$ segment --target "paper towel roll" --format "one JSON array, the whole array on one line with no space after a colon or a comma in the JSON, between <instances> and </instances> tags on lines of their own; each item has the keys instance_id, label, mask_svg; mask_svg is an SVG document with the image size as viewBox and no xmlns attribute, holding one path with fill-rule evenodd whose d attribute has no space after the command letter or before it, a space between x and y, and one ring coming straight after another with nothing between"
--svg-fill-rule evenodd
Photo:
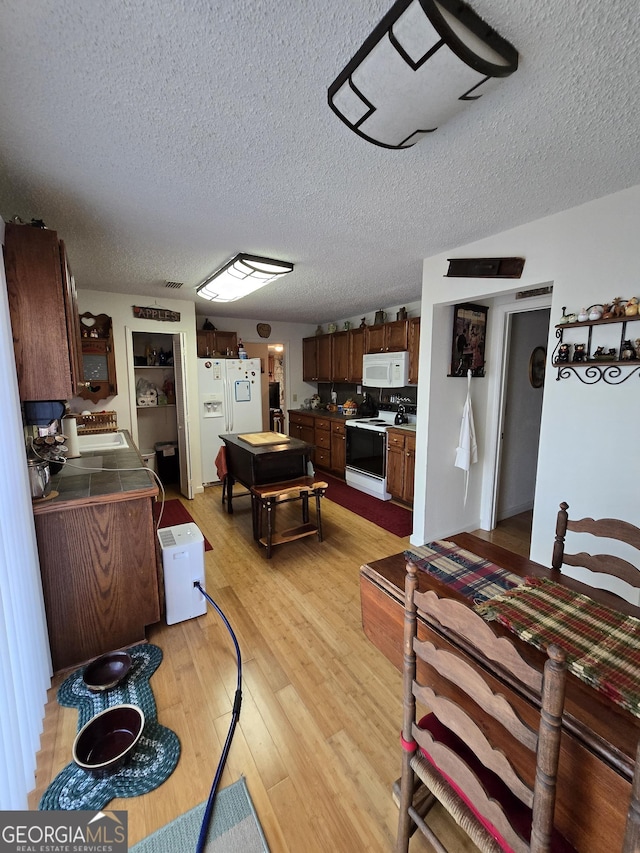
<instances>
[{"instance_id":1,"label":"paper towel roll","mask_svg":"<svg viewBox=\"0 0 640 853\"><path fill-rule=\"evenodd\" d=\"M66 438L66 442L68 449L67 458L75 458L80 456L77 428L76 416L67 416L62 419L63 433Z\"/></svg>"}]
</instances>

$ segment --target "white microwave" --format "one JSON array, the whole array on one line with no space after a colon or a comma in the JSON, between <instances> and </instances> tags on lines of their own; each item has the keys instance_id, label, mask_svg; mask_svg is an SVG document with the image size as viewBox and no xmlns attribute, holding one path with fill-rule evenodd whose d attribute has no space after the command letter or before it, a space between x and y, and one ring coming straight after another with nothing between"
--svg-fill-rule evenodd
<instances>
[{"instance_id":1,"label":"white microwave","mask_svg":"<svg viewBox=\"0 0 640 853\"><path fill-rule=\"evenodd\" d=\"M409 352L402 352L365 354L363 358L363 375L362 384L367 387L384 388L399 388L408 385L409 361Z\"/></svg>"}]
</instances>

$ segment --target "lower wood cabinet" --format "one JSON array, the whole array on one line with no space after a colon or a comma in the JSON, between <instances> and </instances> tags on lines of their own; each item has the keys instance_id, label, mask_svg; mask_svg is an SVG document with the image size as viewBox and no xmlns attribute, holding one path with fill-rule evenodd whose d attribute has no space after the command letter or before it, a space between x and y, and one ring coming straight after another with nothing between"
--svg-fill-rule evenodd
<instances>
[{"instance_id":1,"label":"lower wood cabinet","mask_svg":"<svg viewBox=\"0 0 640 853\"><path fill-rule=\"evenodd\" d=\"M346 427L344 422L340 421L332 421L331 426L331 457L330 459L331 471L343 479L345 475L346 457Z\"/></svg>"},{"instance_id":2,"label":"lower wood cabinet","mask_svg":"<svg viewBox=\"0 0 640 853\"><path fill-rule=\"evenodd\" d=\"M325 469L330 469L331 465L331 428L329 418L315 417L315 428L314 441L315 445L314 464Z\"/></svg>"},{"instance_id":3,"label":"lower wood cabinet","mask_svg":"<svg viewBox=\"0 0 640 853\"><path fill-rule=\"evenodd\" d=\"M289 434L315 446L313 457L313 464L319 468L330 472L341 478L345 477L346 453L346 430L344 418L327 417L319 413L303 412L295 410L289 410Z\"/></svg>"},{"instance_id":4,"label":"lower wood cabinet","mask_svg":"<svg viewBox=\"0 0 640 853\"><path fill-rule=\"evenodd\" d=\"M313 415L289 410L289 435L313 445L315 442L315 418Z\"/></svg>"},{"instance_id":5,"label":"lower wood cabinet","mask_svg":"<svg viewBox=\"0 0 640 853\"><path fill-rule=\"evenodd\" d=\"M108 500L98 503L67 503L66 508L34 513L35 525L53 669L57 671L79 665L106 652L145 641L145 627L160 620L159 589L161 582L157 560L152 510L153 500L149 496L123 500Z\"/></svg>"},{"instance_id":6,"label":"lower wood cabinet","mask_svg":"<svg viewBox=\"0 0 640 853\"><path fill-rule=\"evenodd\" d=\"M387 491L396 499L408 503L413 503L414 495L415 452L416 438L415 433L400 429L391 429L387 430Z\"/></svg>"}]
</instances>

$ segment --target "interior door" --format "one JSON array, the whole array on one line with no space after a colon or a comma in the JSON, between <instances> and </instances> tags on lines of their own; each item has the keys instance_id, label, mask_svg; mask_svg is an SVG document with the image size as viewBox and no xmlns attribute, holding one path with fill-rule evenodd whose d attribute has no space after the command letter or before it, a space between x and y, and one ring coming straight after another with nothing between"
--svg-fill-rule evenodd
<instances>
[{"instance_id":1,"label":"interior door","mask_svg":"<svg viewBox=\"0 0 640 853\"><path fill-rule=\"evenodd\" d=\"M174 373L176 397L177 433L180 475L180 491L189 500L194 498L189 427L189 416L186 389L186 378L187 374L186 361L186 336L184 331L173 335Z\"/></svg>"}]
</instances>

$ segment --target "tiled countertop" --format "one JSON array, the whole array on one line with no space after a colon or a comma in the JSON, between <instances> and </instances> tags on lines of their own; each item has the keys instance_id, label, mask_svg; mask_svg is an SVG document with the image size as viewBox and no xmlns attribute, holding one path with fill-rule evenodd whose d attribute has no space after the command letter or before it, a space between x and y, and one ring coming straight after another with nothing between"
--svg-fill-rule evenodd
<instances>
[{"instance_id":1,"label":"tiled countertop","mask_svg":"<svg viewBox=\"0 0 640 853\"><path fill-rule=\"evenodd\" d=\"M34 502L34 511L57 508L63 503L101 499L115 500L130 497L132 492L154 494L158 491L153 476L143 462L128 431L122 430L130 447L96 452L83 452L79 458L68 459L61 471L51 477L52 492L59 492L58 496L42 501Z\"/></svg>"}]
</instances>

